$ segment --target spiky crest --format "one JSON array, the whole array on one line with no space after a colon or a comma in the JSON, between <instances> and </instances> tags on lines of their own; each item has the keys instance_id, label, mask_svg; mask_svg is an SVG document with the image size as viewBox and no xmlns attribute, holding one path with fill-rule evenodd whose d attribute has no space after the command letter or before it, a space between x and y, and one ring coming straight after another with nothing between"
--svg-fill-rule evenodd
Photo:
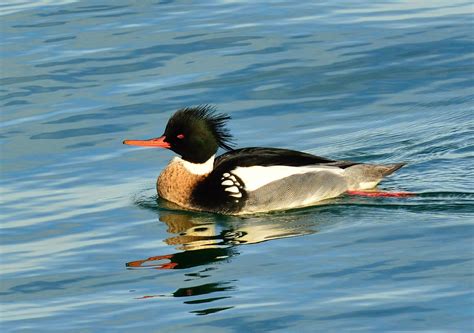
<instances>
[{"instance_id":1,"label":"spiky crest","mask_svg":"<svg viewBox=\"0 0 474 333\"><path fill-rule=\"evenodd\" d=\"M173 126L178 123L183 122L191 125L194 122L204 122L209 130L213 133L218 144L222 148L228 150L233 150L232 146L234 145L232 136L226 126L227 121L232 118L228 115L223 113L218 113L215 107L211 105L206 104L193 107L188 107L180 109L173 115L169 121L169 125Z\"/></svg>"}]
</instances>

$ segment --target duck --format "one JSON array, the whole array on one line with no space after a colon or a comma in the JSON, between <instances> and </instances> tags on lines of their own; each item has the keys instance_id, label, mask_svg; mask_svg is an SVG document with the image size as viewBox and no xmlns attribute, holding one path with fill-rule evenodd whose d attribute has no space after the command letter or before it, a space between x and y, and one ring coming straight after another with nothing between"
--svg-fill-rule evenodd
<instances>
[{"instance_id":1,"label":"duck","mask_svg":"<svg viewBox=\"0 0 474 333\"><path fill-rule=\"evenodd\" d=\"M127 145L170 149L178 155L172 159L157 178L156 187L158 196L184 209L230 215L252 214L291 209L317 205L347 193L355 193L373 190L384 178L404 166L406 163L383 164L372 164L326 158L304 152L282 148L252 147L234 149L234 140L227 126L230 116L224 113L219 113L215 107L210 105L202 105L178 109L168 121L162 136L144 140L124 140L123 144ZM219 148L226 150L222 155L216 156Z\"/></svg>"}]
</instances>

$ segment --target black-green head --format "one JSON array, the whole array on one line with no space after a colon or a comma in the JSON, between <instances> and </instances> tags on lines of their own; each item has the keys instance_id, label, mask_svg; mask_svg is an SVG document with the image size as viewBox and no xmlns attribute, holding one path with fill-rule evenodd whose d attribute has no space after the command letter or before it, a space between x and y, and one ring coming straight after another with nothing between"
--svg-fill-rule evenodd
<instances>
[{"instance_id":1,"label":"black-green head","mask_svg":"<svg viewBox=\"0 0 474 333\"><path fill-rule=\"evenodd\" d=\"M219 147L228 150L232 150L232 137L226 127L226 123L230 118L230 116L217 112L213 106L206 105L184 108L179 110L169 119L163 136L154 139L146 140L125 140L123 144L153 147L160 147L167 148L177 153L185 160L194 163L203 163L216 153Z\"/></svg>"}]
</instances>

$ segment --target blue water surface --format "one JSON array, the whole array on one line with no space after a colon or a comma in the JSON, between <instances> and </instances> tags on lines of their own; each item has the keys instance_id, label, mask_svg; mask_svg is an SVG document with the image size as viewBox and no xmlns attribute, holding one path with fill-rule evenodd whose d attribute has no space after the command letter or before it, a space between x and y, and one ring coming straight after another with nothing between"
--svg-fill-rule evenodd
<instances>
[{"instance_id":1,"label":"blue water surface","mask_svg":"<svg viewBox=\"0 0 474 333\"><path fill-rule=\"evenodd\" d=\"M467 332L474 331L474 59L473 2L462 0L442 1L242 1L238 0L160 1L89 0L23 1L5 0L0 4L1 96L1 161L0 328L2 332L376 332L388 331ZM416 192L418 196L403 198L342 197L317 207L238 218L182 211L156 198L155 179L173 152L122 146L122 140L160 136L170 115L180 107L210 103L233 117L229 125L239 146L267 146L297 149L327 157L377 163L409 163L381 184L381 189Z\"/></svg>"}]
</instances>

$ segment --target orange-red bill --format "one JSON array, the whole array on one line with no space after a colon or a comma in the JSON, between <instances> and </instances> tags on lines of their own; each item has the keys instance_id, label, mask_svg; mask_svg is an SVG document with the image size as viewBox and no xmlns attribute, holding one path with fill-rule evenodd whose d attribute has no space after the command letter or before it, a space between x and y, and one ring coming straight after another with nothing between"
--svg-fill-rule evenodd
<instances>
[{"instance_id":1,"label":"orange-red bill","mask_svg":"<svg viewBox=\"0 0 474 333\"><path fill-rule=\"evenodd\" d=\"M124 140L122 144L138 146L150 147L154 147L169 148L171 147L169 143L164 141L167 138L164 136L162 136L158 138L154 138L146 140Z\"/></svg>"}]
</instances>

